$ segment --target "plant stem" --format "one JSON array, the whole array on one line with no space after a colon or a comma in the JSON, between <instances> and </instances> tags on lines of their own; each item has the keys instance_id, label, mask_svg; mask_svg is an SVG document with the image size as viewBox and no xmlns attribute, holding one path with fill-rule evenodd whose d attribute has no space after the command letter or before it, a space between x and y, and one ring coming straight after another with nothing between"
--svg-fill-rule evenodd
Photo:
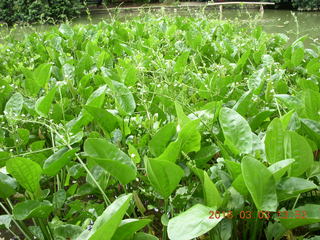
<instances>
[{"instance_id":1,"label":"plant stem","mask_svg":"<svg viewBox=\"0 0 320 240\"><path fill-rule=\"evenodd\" d=\"M52 239L48 231L48 230L45 225L43 220L41 219L35 219L35 221L40 228L43 235L46 240L48 240Z\"/></svg>"},{"instance_id":2,"label":"plant stem","mask_svg":"<svg viewBox=\"0 0 320 240\"><path fill-rule=\"evenodd\" d=\"M163 226L162 240L166 240L167 238L167 227L165 226ZM164 202L164 214L167 214L168 206L168 199L165 199Z\"/></svg>"},{"instance_id":3,"label":"plant stem","mask_svg":"<svg viewBox=\"0 0 320 240\"><path fill-rule=\"evenodd\" d=\"M26 238L26 239L30 240L32 239L19 224L13 217L12 220L16 225L21 232ZM7 215L12 216L12 215L2 203L0 201L0 205L6 213Z\"/></svg>"}]
</instances>

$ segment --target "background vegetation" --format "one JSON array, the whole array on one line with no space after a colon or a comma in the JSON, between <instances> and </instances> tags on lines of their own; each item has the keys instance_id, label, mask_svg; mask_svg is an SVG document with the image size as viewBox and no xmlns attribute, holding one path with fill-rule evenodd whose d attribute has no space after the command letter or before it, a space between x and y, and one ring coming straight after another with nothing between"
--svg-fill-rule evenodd
<instances>
[{"instance_id":1,"label":"background vegetation","mask_svg":"<svg viewBox=\"0 0 320 240\"><path fill-rule=\"evenodd\" d=\"M53 23L79 16L81 11L85 9L86 2L79 0L0 0L0 23L4 22L10 25L17 22L26 22L30 23L37 22L49 22ZM263 1L270 1L289 8L305 10L312 10L320 8L320 0L260 0ZM113 1L105 0L88 0L88 4L98 4L102 3L109 4ZM123 2L138 2L142 3L153 2L163 2L163 0L136 0L126 1ZM202 0L194 0L197 1L204 1Z\"/></svg>"}]
</instances>

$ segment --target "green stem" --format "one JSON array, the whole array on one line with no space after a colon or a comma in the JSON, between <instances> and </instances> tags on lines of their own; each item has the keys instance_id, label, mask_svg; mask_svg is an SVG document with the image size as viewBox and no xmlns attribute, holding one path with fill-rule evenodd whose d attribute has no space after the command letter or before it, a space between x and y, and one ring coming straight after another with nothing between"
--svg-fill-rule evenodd
<instances>
[{"instance_id":1,"label":"green stem","mask_svg":"<svg viewBox=\"0 0 320 240\"><path fill-rule=\"evenodd\" d=\"M43 235L46 240L48 240L52 239L48 231L48 230L45 225L42 219L35 219L35 221L40 228Z\"/></svg>"},{"instance_id":2,"label":"green stem","mask_svg":"<svg viewBox=\"0 0 320 240\"><path fill-rule=\"evenodd\" d=\"M76 157L82 166L86 171L89 176L93 181L98 188L102 195L107 206L111 204L111 202L105 193L100 185L96 180L90 171L85 164L81 159L78 154L74 154L76 155ZM67 146L70 147L71 150L71 147L69 145Z\"/></svg>"},{"instance_id":3,"label":"green stem","mask_svg":"<svg viewBox=\"0 0 320 240\"><path fill-rule=\"evenodd\" d=\"M12 217L12 221L16 224L17 227L26 238L26 239L30 240L33 238L31 237L30 237L19 223ZM12 215L2 203L0 201L0 205L6 213L7 215L12 216Z\"/></svg>"},{"instance_id":4,"label":"green stem","mask_svg":"<svg viewBox=\"0 0 320 240\"><path fill-rule=\"evenodd\" d=\"M167 240L167 227L165 226L163 226L162 240ZM165 199L164 202L164 214L167 214L168 206L168 199Z\"/></svg>"}]
</instances>

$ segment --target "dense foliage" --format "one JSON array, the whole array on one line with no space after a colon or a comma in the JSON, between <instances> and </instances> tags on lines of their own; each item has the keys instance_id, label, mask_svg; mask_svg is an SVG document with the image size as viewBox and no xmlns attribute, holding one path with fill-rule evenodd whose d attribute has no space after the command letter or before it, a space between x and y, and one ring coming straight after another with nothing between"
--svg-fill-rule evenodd
<instances>
[{"instance_id":1,"label":"dense foliage","mask_svg":"<svg viewBox=\"0 0 320 240\"><path fill-rule=\"evenodd\" d=\"M79 16L82 5L79 0L0 0L0 23L4 22L10 25L16 22L27 22L31 23L36 22L49 22L53 23L61 21L64 21L73 17Z\"/></svg>"},{"instance_id":2,"label":"dense foliage","mask_svg":"<svg viewBox=\"0 0 320 240\"><path fill-rule=\"evenodd\" d=\"M320 224L319 186L320 178L319 149L320 145L320 44L304 47L305 36L290 44L285 34L268 34L252 23L247 27L200 16L195 18L178 16L174 17L146 15L126 22L113 20L95 25L61 26L48 32L31 34L20 42L9 37L0 47L0 208L0 225L24 239L127 239L160 239L184 240L193 239L203 235L203 239L293 239L296 235L301 239L308 239L319 234Z\"/></svg>"},{"instance_id":3,"label":"dense foliage","mask_svg":"<svg viewBox=\"0 0 320 240\"><path fill-rule=\"evenodd\" d=\"M259 0L262 2L274 2L277 4L285 4L286 6L290 6L296 9L307 10L318 10L316 9L320 8L320 0L266 0Z\"/></svg>"}]
</instances>

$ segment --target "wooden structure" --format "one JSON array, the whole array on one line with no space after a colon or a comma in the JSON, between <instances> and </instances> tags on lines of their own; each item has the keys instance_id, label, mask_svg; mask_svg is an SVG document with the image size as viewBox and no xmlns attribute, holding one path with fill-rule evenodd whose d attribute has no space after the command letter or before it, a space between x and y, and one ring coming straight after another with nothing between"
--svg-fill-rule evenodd
<instances>
[{"instance_id":1,"label":"wooden structure","mask_svg":"<svg viewBox=\"0 0 320 240\"><path fill-rule=\"evenodd\" d=\"M223 8L223 6L234 5L241 5L246 6L244 5L251 6L260 6L260 11L262 11L264 10L264 6L271 5L275 5L275 3L271 2L208 2L208 6L219 6L221 12Z\"/></svg>"}]
</instances>

